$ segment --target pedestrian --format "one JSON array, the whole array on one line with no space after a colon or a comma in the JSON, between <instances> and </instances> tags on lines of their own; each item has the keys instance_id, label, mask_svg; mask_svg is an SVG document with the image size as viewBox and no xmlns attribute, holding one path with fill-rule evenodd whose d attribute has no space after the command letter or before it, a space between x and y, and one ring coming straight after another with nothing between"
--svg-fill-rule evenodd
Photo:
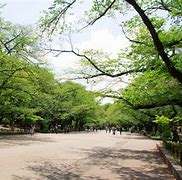
<instances>
[{"instance_id":1,"label":"pedestrian","mask_svg":"<svg viewBox=\"0 0 182 180\"><path fill-rule=\"evenodd\" d=\"M56 122L54 129L54 131L57 135L58 131L58 126Z\"/></svg>"},{"instance_id":2,"label":"pedestrian","mask_svg":"<svg viewBox=\"0 0 182 180\"><path fill-rule=\"evenodd\" d=\"M33 135L35 130L35 125L31 125L30 132L31 135Z\"/></svg>"},{"instance_id":3,"label":"pedestrian","mask_svg":"<svg viewBox=\"0 0 182 180\"><path fill-rule=\"evenodd\" d=\"M111 133L111 127L109 125L109 133Z\"/></svg>"},{"instance_id":4,"label":"pedestrian","mask_svg":"<svg viewBox=\"0 0 182 180\"><path fill-rule=\"evenodd\" d=\"M116 131L116 127L113 126L112 129L113 135L115 135Z\"/></svg>"},{"instance_id":5,"label":"pedestrian","mask_svg":"<svg viewBox=\"0 0 182 180\"><path fill-rule=\"evenodd\" d=\"M54 128L54 124L52 124L51 127L51 131L53 134L55 129Z\"/></svg>"},{"instance_id":6,"label":"pedestrian","mask_svg":"<svg viewBox=\"0 0 182 180\"><path fill-rule=\"evenodd\" d=\"M67 133L67 125L65 125L64 132L65 133Z\"/></svg>"},{"instance_id":7,"label":"pedestrian","mask_svg":"<svg viewBox=\"0 0 182 180\"><path fill-rule=\"evenodd\" d=\"M122 133L122 127L119 128L120 134L121 136Z\"/></svg>"},{"instance_id":8,"label":"pedestrian","mask_svg":"<svg viewBox=\"0 0 182 180\"><path fill-rule=\"evenodd\" d=\"M108 131L108 127L106 125L105 131L106 129L106 134Z\"/></svg>"}]
</instances>

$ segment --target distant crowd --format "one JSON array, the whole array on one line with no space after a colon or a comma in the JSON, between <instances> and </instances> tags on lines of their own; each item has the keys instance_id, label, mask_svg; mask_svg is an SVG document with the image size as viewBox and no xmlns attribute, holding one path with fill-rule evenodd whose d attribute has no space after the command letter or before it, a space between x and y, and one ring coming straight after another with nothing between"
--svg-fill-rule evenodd
<instances>
[{"instance_id":1,"label":"distant crowd","mask_svg":"<svg viewBox=\"0 0 182 180\"><path fill-rule=\"evenodd\" d=\"M117 130L120 132L120 136L122 133L122 127L118 128L117 128L114 126L110 127L112 126L107 127L106 125L105 130L107 134L108 132L111 133L111 131L113 135L115 135Z\"/></svg>"}]
</instances>

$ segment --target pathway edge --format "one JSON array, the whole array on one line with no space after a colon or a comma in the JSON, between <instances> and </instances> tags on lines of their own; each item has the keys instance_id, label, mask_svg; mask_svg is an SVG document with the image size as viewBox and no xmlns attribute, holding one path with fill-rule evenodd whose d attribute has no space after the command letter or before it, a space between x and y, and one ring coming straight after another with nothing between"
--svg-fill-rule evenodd
<instances>
[{"instance_id":1,"label":"pathway edge","mask_svg":"<svg viewBox=\"0 0 182 180\"><path fill-rule=\"evenodd\" d=\"M179 165L169 153L166 149L164 149L158 142L156 145L158 150L159 150L160 155L162 156L165 162L168 166L172 173L175 177L178 180L182 180L182 166Z\"/></svg>"}]
</instances>

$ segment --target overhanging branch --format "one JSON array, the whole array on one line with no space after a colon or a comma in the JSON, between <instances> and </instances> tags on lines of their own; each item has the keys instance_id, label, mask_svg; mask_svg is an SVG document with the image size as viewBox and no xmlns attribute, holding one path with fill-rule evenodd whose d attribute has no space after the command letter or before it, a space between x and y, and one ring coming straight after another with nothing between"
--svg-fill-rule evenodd
<instances>
[{"instance_id":1,"label":"overhanging branch","mask_svg":"<svg viewBox=\"0 0 182 180\"><path fill-rule=\"evenodd\" d=\"M91 21L85 26L80 29L80 31L91 25L92 25L98 20L104 16L106 15L106 14L112 7L116 1L117 0L113 0L106 8L103 12L99 14L100 15Z\"/></svg>"},{"instance_id":2,"label":"overhanging branch","mask_svg":"<svg viewBox=\"0 0 182 180\"><path fill-rule=\"evenodd\" d=\"M153 40L155 46L162 60L165 64L166 68L167 66L168 71L171 75L173 77L179 81L181 84L182 82L182 72L175 68L171 62L168 56L165 52L164 47L152 23L145 13L140 7L135 0L124 0L133 7L140 16L143 22L146 26L150 33Z\"/></svg>"},{"instance_id":3,"label":"overhanging branch","mask_svg":"<svg viewBox=\"0 0 182 180\"><path fill-rule=\"evenodd\" d=\"M100 95L103 97L107 97L115 99L121 100L135 110L144 109L150 109L159 107L163 107L167 106L172 105L172 106L177 105L181 107L182 107L182 101L178 99L175 99L164 102L156 103L156 102L148 104L144 104L136 105L133 104L129 101L123 97L121 96L120 96L105 94Z\"/></svg>"},{"instance_id":4,"label":"overhanging branch","mask_svg":"<svg viewBox=\"0 0 182 180\"><path fill-rule=\"evenodd\" d=\"M66 4L66 6L64 7L53 17L52 18L50 21L43 25L45 26L42 32L45 32L46 29L50 28L53 23L54 25L52 29L51 33L53 33L58 23L63 16L63 25L65 22L64 17L69 8L77 1L75 0L73 0L73 1L69 3L67 2L62 2L62 4Z\"/></svg>"},{"instance_id":5,"label":"overhanging branch","mask_svg":"<svg viewBox=\"0 0 182 180\"><path fill-rule=\"evenodd\" d=\"M93 62L91 58L90 58L84 54L80 54L77 52L73 50L65 50L55 49L49 48L51 49L44 49L50 52L56 52L58 53L57 56L61 54L62 53L72 53L77 56L85 59L97 70L101 73L97 74L98 75L92 75L90 76L96 77L100 76L104 76L113 77L111 78L119 77L123 75L125 75L136 72L140 72L143 70L133 69L129 70L114 74L109 73L105 71L99 67Z\"/></svg>"},{"instance_id":6,"label":"overhanging branch","mask_svg":"<svg viewBox=\"0 0 182 180\"><path fill-rule=\"evenodd\" d=\"M125 31L123 26L121 24L122 31L124 35L126 38L127 39L131 42L139 44L142 44L146 46L150 46L149 45L145 43L140 41L134 40L128 37Z\"/></svg>"}]
</instances>

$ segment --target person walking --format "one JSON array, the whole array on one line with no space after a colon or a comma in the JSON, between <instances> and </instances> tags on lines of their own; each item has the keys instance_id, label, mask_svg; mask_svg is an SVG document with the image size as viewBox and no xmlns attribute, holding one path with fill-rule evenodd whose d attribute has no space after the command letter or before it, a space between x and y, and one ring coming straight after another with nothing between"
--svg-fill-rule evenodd
<instances>
[{"instance_id":1,"label":"person walking","mask_svg":"<svg viewBox=\"0 0 182 180\"><path fill-rule=\"evenodd\" d=\"M108 127L106 125L105 131L106 129L106 134L108 131Z\"/></svg>"},{"instance_id":2,"label":"person walking","mask_svg":"<svg viewBox=\"0 0 182 180\"><path fill-rule=\"evenodd\" d=\"M54 129L54 131L57 135L58 131L58 126L56 122Z\"/></svg>"},{"instance_id":3,"label":"person walking","mask_svg":"<svg viewBox=\"0 0 182 180\"><path fill-rule=\"evenodd\" d=\"M119 128L120 136L122 133L122 127Z\"/></svg>"},{"instance_id":4,"label":"person walking","mask_svg":"<svg viewBox=\"0 0 182 180\"><path fill-rule=\"evenodd\" d=\"M116 131L116 127L113 126L112 129L113 135L115 135Z\"/></svg>"},{"instance_id":5,"label":"person walking","mask_svg":"<svg viewBox=\"0 0 182 180\"><path fill-rule=\"evenodd\" d=\"M109 133L111 133L111 127L109 125Z\"/></svg>"},{"instance_id":6,"label":"person walking","mask_svg":"<svg viewBox=\"0 0 182 180\"><path fill-rule=\"evenodd\" d=\"M35 125L31 125L30 132L31 136L34 134L35 130Z\"/></svg>"}]
</instances>

